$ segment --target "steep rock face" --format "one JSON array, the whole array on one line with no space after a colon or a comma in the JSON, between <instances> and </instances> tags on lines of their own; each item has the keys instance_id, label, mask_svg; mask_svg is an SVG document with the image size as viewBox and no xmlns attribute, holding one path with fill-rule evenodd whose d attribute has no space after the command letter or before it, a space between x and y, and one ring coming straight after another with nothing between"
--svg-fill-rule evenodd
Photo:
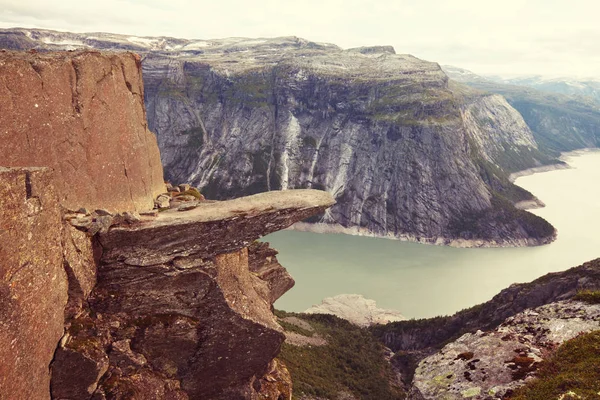
<instances>
[{"instance_id":1,"label":"steep rock face","mask_svg":"<svg viewBox=\"0 0 600 400\"><path fill-rule=\"evenodd\" d=\"M166 170L173 179L188 179L201 186L208 195L223 198L269 190L308 187L324 189L333 194L338 202L320 221L347 227L358 227L380 235L408 234L423 237L444 237L451 215L490 208L489 194L467 153L468 144L461 123L459 111L452 105L450 92L445 87L445 77L435 65L405 56L366 56L360 53L339 51L333 56L324 51L305 62L299 57L278 62L277 66L263 65L231 72L225 65L207 65L202 61L180 61L177 70L183 73L181 85L177 85L178 77L168 74L159 75L154 69L154 57L145 58L144 69L148 80L147 101L150 119L159 134ZM173 96L173 89L187 96Z\"/></svg>"},{"instance_id":2,"label":"steep rock face","mask_svg":"<svg viewBox=\"0 0 600 400\"><path fill-rule=\"evenodd\" d=\"M0 260L0 360L0 397L8 399L30 399L49 400L50 377L48 368L58 342L63 333L64 316L63 311L67 302L67 277L63 267L61 240L61 212L51 171L43 168L0 168Z\"/></svg>"},{"instance_id":3,"label":"steep rock face","mask_svg":"<svg viewBox=\"0 0 600 400\"><path fill-rule=\"evenodd\" d=\"M600 140L600 109L597 103L580 97L572 97L557 93L548 93L529 87L520 86L515 82L500 83L484 78L464 69L450 66L444 66L444 70L450 78L468 85L478 90L500 94L522 115L524 120L532 131L539 146L546 154L555 155L560 152L569 151L590 147L598 147Z\"/></svg>"},{"instance_id":4,"label":"steep rock face","mask_svg":"<svg viewBox=\"0 0 600 400\"><path fill-rule=\"evenodd\" d=\"M540 159L528 160L528 156L532 153L543 160L549 158L538 152L538 146L531 131L521 115L513 107L509 105L505 98L499 95L479 95L466 102L463 108L462 113L466 128L471 138L479 150L478 154L487 161L500 165L507 171L523 169L524 164L537 166L541 164ZM507 158L512 156L512 160Z\"/></svg>"},{"instance_id":5,"label":"steep rock face","mask_svg":"<svg viewBox=\"0 0 600 400\"><path fill-rule=\"evenodd\" d=\"M165 190L158 148L153 134L148 130L143 100L143 88L139 58L132 54L103 54L98 52L60 53L41 54L17 52L1 52L0 57L0 108L2 115L0 122L0 158L3 166L40 166L54 168L57 191L62 205L73 210L81 207L117 210L137 210L152 209L155 196Z\"/></svg>"},{"instance_id":6,"label":"steep rock face","mask_svg":"<svg viewBox=\"0 0 600 400\"><path fill-rule=\"evenodd\" d=\"M271 277L279 276L286 287L294 282L265 245L248 245L261 236L286 227L297 221L322 211L334 202L326 192L306 190L302 191L270 192L243 199L205 204L186 212L173 210L162 212L154 219L146 219L139 224L116 226L99 238L102 254L97 274L97 283L90 296L85 310L69 322L52 366L52 398L80 398L183 399L257 399L281 388L281 395L291 391L285 367L273 362L285 337L271 312L272 304L285 290L273 284ZM250 265L269 266L270 274L253 273Z\"/></svg>"},{"instance_id":7,"label":"steep rock face","mask_svg":"<svg viewBox=\"0 0 600 400\"><path fill-rule=\"evenodd\" d=\"M421 361L416 370L409 399L484 399L488 400L502 398L508 396L535 374L539 363L545 359L551 351L564 342L582 333L600 329L600 306L571 301L563 301L524 311L507 319L497 329L487 332L479 331L473 334L469 333L448 344L437 353Z\"/></svg>"},{"instance_id":8,"label":"steep rock face","mask_svg":"<svg viewBox=\"0 0 600 400\"><path fill-rule=\"evenodd\" d=\"M553 239L553 229L539 229L526 218L516 218L505 210L485 212L496 208L491 191L507 192L515 188L510 181L482 178L482 168L476 160L479 148L471 145L469 132L477 131L463 116L459 99L448 86L448 80L437 64L423 61L408 55L397 55L393 49L383 46L343 50L334 45L310 42L299 38L192 40L165 38L138 38L107 34L75 34L35 30L5 30L0 37L0 43L11 45L25 41L29 47L44 49L94 47L142 51L146 102L150 127L156 131L167 177L174 181L188 181L203 188L208 197L223 199L270 190L293 188L315 188L327 190L337 199L337 205L315 221L325 222L332 230L388 236L436 243L454 243L452 239L462 238L461 245L517 245L545 243ZM467 215L483 216L491 217L484 229L456 232L452 221ZM531 194L522 191L519 196L507 197L514 202L532 198ZM525 167L537 166L530 158Z\"/></svg>"}]
</instances>

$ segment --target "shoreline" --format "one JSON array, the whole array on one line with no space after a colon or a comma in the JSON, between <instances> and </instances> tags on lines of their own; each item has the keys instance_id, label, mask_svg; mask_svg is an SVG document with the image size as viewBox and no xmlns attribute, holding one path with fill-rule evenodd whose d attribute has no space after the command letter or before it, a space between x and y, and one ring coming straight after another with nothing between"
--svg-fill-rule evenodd
<instances>
[{"instance_id":1,"label":"shoreline","mask_svg":"<svg viewBox=\"0 0 600 400\"><path fill-rule=\"evenodd\" d=\"M516 180L521 177L533 175L539 173L549 172L557 170L568 169L573 168L569 164L562 160L561 159L562 163L551 164L537 167L530 168L512 173L510 174L508 178L511 183L515 183ZM562 154L559 158L560 159L562 158Z\"/></svg>"},{"instance_id":2,"label":"shoreline","mask_svg":"<svg viewBox=\"0 0 600 400\"><path fill-rule=\"evenodd\" d=\"M379 234L362 227L345 227L339 224L298 222L284 230L330 234L341 234L395 240L414 243L461 248L501 248L524 247L535 247L550 244L557 239L558 233L556 229L552 236L542 239L527 238L498 241L494 240L450 238L444 237L424 237L408 234ZM518 171L509 175L509 180L514 183L518 178L544 172L573 168L567 163L570 158L582 155L591 152L600 152L600 148L585 148L562 153L558 158L562 162ZM542 200L534 196L533 199L521 201L514 204L515 208L526 210L538 209L546 206Z\"/></svg>"},{"instance_id":3,"label":"shoreline","mask_svg":"<svg viewBox=\"0 0 600 400\"><path fill-rule=\"evenodd\" d=\"M337 224L297 222L284 230L290 230L304 232L309 232L323 234L342 234L393 240L423 244L461 248L501 248L524 247L534 247L549 244L556 240L557 236L556 230L552 236L544 239L538 239L528 238L508 240L500 242L493 240L486 240L480 239L474 240L438 237L436 238L418 237L414 235L404 234L395 235L391 234L384 235L375 233L367 229L358 227L347 228Z\"/></svg>"},{"instance_id":4,"label":"shoreline","mask_svg":"<svg viewBox=\"0 0 600 400\"><path fill-rule=\"evenodd\" d=\"M515 172L510 174L508 179L513 183L520 177L529 176L538 173L548 172L556 170L569 169L574 168L568 164L569 159L574 157L583 155L587 153L596 152L600 152L600 148L584 148L582 149L574 150L566 152L562 152L558 158L562 162L536 167L530 168Z\"/></svg>"}]
</instances>

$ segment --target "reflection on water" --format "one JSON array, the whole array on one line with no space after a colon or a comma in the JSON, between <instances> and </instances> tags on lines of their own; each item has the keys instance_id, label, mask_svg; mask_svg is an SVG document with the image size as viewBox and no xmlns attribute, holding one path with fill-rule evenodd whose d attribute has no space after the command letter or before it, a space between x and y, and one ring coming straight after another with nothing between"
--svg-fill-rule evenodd
<instances>
[{"instance_id":1,"label":"reflection on water","mask_svg":"<svg viewBox=\"0 0 600 400\"><path fill-rule=\"evenodd\" d=\"M600 152L589 152L575 156L570 156L565 160L574 168L541 173L519 178L516 183L530 191L546 203L546 207L532 211L545 218L558 229L558 240L548 246L526 248L501 248L461 249L339 234L318 234L306 232L283 231L267 236L264 240L280 251L279 260L296 280L296 285L275 304L277 308L292 311L302 311L328 297L345 293L357 293L376 300L378 307L396 309L408 317L420 318L452 313L488 300L502 289L513 283L530 281L548 272L561 271L600 256Z\"/></svg>"}]
</instances>

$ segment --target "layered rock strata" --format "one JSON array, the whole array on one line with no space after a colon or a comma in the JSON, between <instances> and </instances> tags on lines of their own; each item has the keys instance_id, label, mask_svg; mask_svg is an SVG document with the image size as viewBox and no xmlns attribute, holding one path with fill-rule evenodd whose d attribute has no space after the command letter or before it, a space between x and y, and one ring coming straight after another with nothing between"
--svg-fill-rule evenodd
<instances>
[{"instance_id":1,"label":"layered rock strata","mask_svg":"<svg viewBox=\"0 0 600 400\"><path fill-rule=\"evenodd\" d=\"M127 394L133 399L167 398L184 399L258 399L263 388L274 391L265 375L285 375L285 368L273 361L285 338L271 311L273 302L294 283L266 244L252 244L257 238L324 210L334 202L328 193L311 190L267 193L224 202L202 204L190 211L170 210L132 225L113 226L108 232L98 236L102 254L98 268L96 285L88 299L88 306L67 324L67 330L52 365L52 398L116 398Z\"/></svg>"},{"instance_id":2,"label":"layered rock strata","mask_svg":"<svg viewBox=\"0 0 600 400\"><path fill-rule=\"evenodd\" d=\"M156 196L166 192L156 141L146 126L139 58L131 54L109 54L94 52L63 53L0 53L0 103L2 114L0 135L5 145L0 150L3 165L22 165L30 167L0 169L0 328L0 398L14 400L145 399L248 399L291 398L291 380L285 366L274 358L284 337L271 312L273 302L294 284L267 244L253 243L257 238L320 212L335 203L329 194L313 190L277 192L224 202L198 202L203 196L185 184L173 198L182 204L187 191L192 193L194 206L187 212L178 207L162 212L152 210Z\"/></svg>"},{"instance_id":3,"label":"layered rock strata","mask_svg":"<svg viewBox=\"0 0 600 400\"><path fill-rule=\"evenodd\" d=\"M504 146L501 156L514 153L501 167L526 168L545 163L529 131L501 97L481 97L473 111L450 84L439 65L407 55L395 54L393 47L381 46L344 50L332 44L316 43L299 38L191 40L168 38L139 38L108 34L87 34L15 29L0 32L0 46L49 50L80 48L125 49L142 52L149 125L157 135L167 179L196 184L208 198L225 199L271 190L298 188L315 188L330 191L338 203L326 213L310 221L324 223L329 230L462 246L542 245L555 239L552 226L531 215L515 214L511 202L533 199L531 194L516 188L508 179L496 179L478 162ZM500 110L490 130L479 114L492 115L495 109ZM457 219L481 220L457 226ZM508 199L504 204L494 200L498 194Z\"/></svg>"}]
</instances>

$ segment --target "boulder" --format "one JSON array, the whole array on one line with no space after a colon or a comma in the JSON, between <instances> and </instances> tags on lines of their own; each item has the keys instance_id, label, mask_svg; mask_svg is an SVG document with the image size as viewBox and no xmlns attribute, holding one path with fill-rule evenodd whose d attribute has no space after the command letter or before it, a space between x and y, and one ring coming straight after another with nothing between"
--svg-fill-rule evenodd
<instances>
[{"instance_id":1,"label":"boulder","mask_svg":"<svg viewBox=\"0 0 600 400\"><path fill-rule=\"evenodd\" d=\"M507 319L495 331L468 333L443 347L439 352L421 361L416 370L409 399L459 399L468 398L489 400L508 397L512 392L534 376L540 363L557 347L565 341L585 332L600 329L600 305L583 303L575 301L561 301L525 311Z\"/></svg>"}]
</instances>

